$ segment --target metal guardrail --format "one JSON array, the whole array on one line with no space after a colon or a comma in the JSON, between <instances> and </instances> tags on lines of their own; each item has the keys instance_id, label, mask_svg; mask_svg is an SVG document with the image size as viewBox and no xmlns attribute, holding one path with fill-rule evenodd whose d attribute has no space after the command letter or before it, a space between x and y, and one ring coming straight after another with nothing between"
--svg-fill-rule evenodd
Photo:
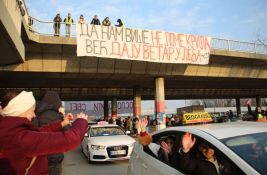
<instances>
[{"instance_id":1,"label":"metal guardrail","mask_svg":"<svg viewBox=\"0 0 267 175\"><path fill-rule=\"evenodd\" d=\"M252 53L263 54L267 55L267 45L254 43L248 42L244 42L231 40L216 38L212 38L211 44L211 48L214 49L224 50L235 51ZM47 36L54 36L54 30L53 25L54 27L54 22L49 22L41 21L35 18L31 17L29 18L32 19L32 31L37 34ZM60 36L63 37L67 37L65 29L65 24L63 21L60 26ZM71 29L71 37L76 37L76 25L77 24L73 23Z\"/></svg>"},{"instance_id":2,"label":"metal guardrail","mask_svg":"<svg viewBox=\"0 0 267 175\"><path fill-rule=\"evenodd\" d=\"M249 42L245 42L230 40L216 38L212 38L212 40L211 47L214 49L224 50L235 51L245 52L252 53L263 54L267 55L267 45L254 43Z\"/></svg>"}]
</instances>

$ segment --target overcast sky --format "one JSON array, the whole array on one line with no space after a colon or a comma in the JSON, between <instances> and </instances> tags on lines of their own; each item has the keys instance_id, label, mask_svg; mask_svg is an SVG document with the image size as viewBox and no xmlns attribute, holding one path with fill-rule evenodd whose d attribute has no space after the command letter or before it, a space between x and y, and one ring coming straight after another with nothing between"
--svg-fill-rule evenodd
<instances>
[{"instance_id":1,"label":"overcast sky","mask_svg":"<svg viewBox=\"0 0 267 175\"><path fill-rule=\"evenodd\" d=\"M52 21L56 14L60 13L62 20L66 17L67 13L71 13L76 23L81 13L85 16L86 21L90 23L93 15L97 14L101 22L107 15L111 20L112 24L115 25L115 21L120 17L128 28L137 28L153 30L169 31L179 33L203 35L227 39L252 42L256 40L256 35L259 33L262 39L267 39L267 0L71 0L25 0L30 15L42 21ZM166 102L168 108L173 108L186 105L184 101ZM151 102L142 102L145 107L153 108L154 104Z\"/></svg>"},{"instance_id":2,"label":"overcast sky","mask_svg":"<svg viewBox=\"0 0 267 175\"><path fill-rule=\"evenodd\" d=\"M121 18L127 27L144 29L168 31L180 33L205 35L207 36L251 42L256 40L256 34L260 33L263 38L267 39L267 0L71 0L25 0L29 11L30 15L44 21L52 21L56 13L60 13L62 18L64 19L69 11L76 22L80 14L83 14L88 22L90 22L94 14L98 15L101 21L107 16L110 17L112 23L115 24L117 18Z\"/></svg>"}]
</instances>

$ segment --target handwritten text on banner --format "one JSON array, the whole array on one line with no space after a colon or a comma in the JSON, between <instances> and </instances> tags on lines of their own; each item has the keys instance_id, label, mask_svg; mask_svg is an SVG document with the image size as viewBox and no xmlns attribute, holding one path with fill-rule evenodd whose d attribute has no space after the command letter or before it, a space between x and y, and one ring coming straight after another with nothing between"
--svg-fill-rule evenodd
<instances>
[{"instance_id":1,"label":"handwritten text on banner","mask_svg":"<svg viewBox=\"0 0 267 175\"><path fill-rule=\"evenodd\" d=\"M209 64L210 47L211 37L175 33L171 32L167 32L147 30L135 29L119 27L84 24L77 24L77 56L91 56L111 58L130 60L135 60L164 63L180 63L203 64Z\"/></svg>"}]
</instances>

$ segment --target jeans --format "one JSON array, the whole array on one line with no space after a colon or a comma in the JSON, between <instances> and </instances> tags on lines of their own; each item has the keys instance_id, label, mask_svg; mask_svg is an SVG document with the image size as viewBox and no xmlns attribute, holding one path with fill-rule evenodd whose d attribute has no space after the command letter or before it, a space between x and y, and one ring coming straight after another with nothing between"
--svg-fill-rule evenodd
<instances>
[{"instance_id":1,"label":"jeans","mask_svg":"<svg viewBox=\"0 0 267 175\"><path fill-rule=\"evenodd\" d=\"M71 36L71 25L67 24L66 25L66 36L69 37Z\"/></svg>"},{"instance_id":2,"label":"jeans","mask_svg":"<svg viewBox=\"0 0 267 175\"><path fill-rule=\"evenodd\" d=\"M61 175L62 173L62 163L55 163L57 164L49 165L48 168L48 174L51 175Z\"/></svg>"}]
</instances>

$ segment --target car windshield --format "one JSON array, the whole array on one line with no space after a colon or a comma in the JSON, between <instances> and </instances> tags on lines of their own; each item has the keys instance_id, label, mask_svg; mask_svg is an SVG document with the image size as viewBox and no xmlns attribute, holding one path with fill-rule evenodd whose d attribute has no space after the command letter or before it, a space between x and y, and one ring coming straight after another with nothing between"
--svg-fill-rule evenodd
<instances>
[{"instance_id":1,"label":"car windshield","mask_svg":"<svg viewBox=\"0 0 267 175\"><path fill-rule=\"evenodd\" d=\"M223 139L222 142L237 154L244 160L257 170L260 174L267 174L267 168L266 164L267 160L267 132L263 133L251 134L250 135L240 136L231 138Z\"/></svg>"},{"instance_id":2,"label":"car windshield","mask_svg":"<svg viewBox=\"0 0 267 175\"><path fill-rule=\"evenodd\" d=\"M108 136L121 135L125 135L124 131L118 127L94 127L96 128L92 128L91 131L90 135L91 137L104 136Z\"/></svg>"}]
</instances>

